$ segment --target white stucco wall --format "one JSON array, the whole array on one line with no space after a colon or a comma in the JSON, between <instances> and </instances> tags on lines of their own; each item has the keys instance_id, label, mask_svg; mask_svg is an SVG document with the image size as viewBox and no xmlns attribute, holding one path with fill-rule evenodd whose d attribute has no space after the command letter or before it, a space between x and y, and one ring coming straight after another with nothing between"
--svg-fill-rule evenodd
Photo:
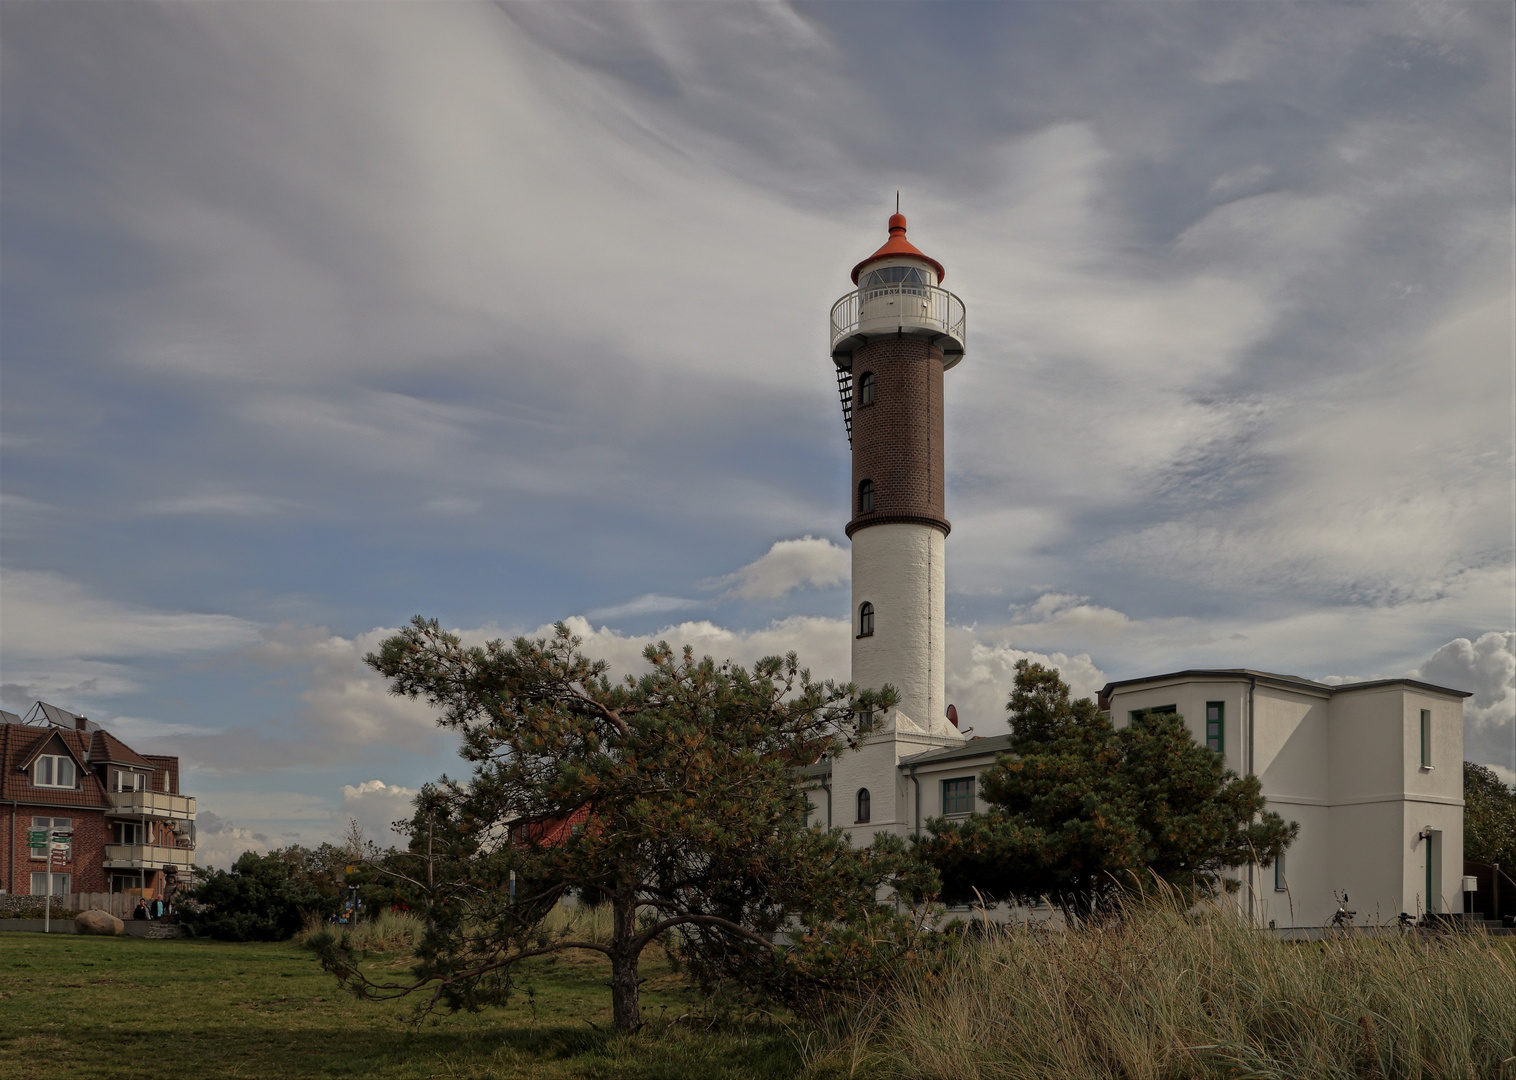
<instances>
[{"instance_id":1,"label":"white stucco wall","mask_svg":"<svg viewBox=\"0 0 1516 1080\"><path fill-rule=\"evenodd\" d=\"M1426 829L1437 831L1433 911L1462 910L1462 700L1404 685L1324 688L1261 682L1252 690L1253 717L1248 714L1248 678L1208 675L1155 681L1112 693L1112 721L1124 726L1132 710L1175 704L1197 742L1203 741L1205 702L1224 701L1227 721L1226 758L1229 769L1258 775L1269 809L1300 825L1299 837L1285 855L1286 892L1276 892L1272 867L1253 872L1256 918L1282 926L1323 926L1336 910L1334 891L1346 891L1361 921L1391 921L1401 910L1418 914L1426 909L1427 842L1419 835ZM1432 727L1432 769L1420 766L1420 710L1429 710Z\"/></svg>"},{"instance_id":2,"label":"white stucco wall","mask_svg":"<svg viewBox=\"0 0 1516 1080\"><path fill-rule=\"evenodd\" d=\"M888 682L900 692L899 710L921 727L934 730L945 715L945 537L937 528L916 524L885 524L859 529L852 538L852 621L853 625L852 680L861 687L876 689ZM875 607L873 636L858 638L860 606L866 601Z\"/></svg>"}]
</instances>

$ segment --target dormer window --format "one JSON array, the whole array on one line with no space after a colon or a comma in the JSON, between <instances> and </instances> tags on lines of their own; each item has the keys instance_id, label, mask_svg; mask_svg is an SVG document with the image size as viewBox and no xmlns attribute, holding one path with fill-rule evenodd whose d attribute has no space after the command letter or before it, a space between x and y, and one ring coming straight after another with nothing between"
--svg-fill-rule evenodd
<instances>
[{"instance_id":1,"label":"dormer window","mask_svg":"<svg viewBox=\"0 0 1516 1080\"><path fill-rule=\"evenodd\" d=\"M875 399L875 389L876 381L874 372L864 372L860 377L859 382L858 405L867 406L873 404Z\"/></svg>"},{"instance_id":2,"label":"dormer window","mask_svg":"<svg viewBox=\"0 0 1516 1080\"><path fill-rule=\"evenodd\" d=\"M872 512L874 508L874 482L870 479L863 479L858 486L858 497L857 502L859 515Z\"/></svg>"},{"instance_id":3,"label":"dormer window","mask_svg":"<svg viewBox=\"0 0 1516 1080\"><path fill-rule=\"evenodd\" d=\"M146 789L146 774L137 773L127 770L114 770L113 790L118 792L141 791Z\"/></svg>"},{"instance_id":4,"label":"dormer window","mask_svg":"<svg viewBox=\"0 0 1516 1080\"><path fill-rule=\"evenodd\" d=\"M75 763L69 756L43 755L37 758L32 767L32 778L33 786L40 787L74 788L76 775Z\"/></svg>"}]
</instances>

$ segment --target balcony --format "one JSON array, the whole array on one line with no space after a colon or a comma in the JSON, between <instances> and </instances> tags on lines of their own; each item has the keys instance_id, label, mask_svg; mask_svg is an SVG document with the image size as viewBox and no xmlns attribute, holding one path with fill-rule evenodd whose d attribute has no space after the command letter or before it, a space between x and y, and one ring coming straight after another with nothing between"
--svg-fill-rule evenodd
<instances>
[{"instance_id":1,"label":"balcony","mask_svg":"<svg viewBox=\"0 0 1516 1080\"><path fill-rule=\"evenodd\" d=\"M124 816L193 821L196 816L196 798L153 791L108 792L112 806L107 812L107 816Z\"/></svg>"},{"instance_id":2,"label":"balcony","mask_svg":"<svg viewBox=\"0 0 1516 1080\"><path fill-rule=\"evenodd\" d=\"M899 334L926 338L941 348L944 355L944 368L951 368L963 358L966 342L966 317L964 303L957 296L940 287L907 282L872 285L844 295L832 308L830 334L832 358L839 368L851 369L853 352L872 337Z\"/></svg>"},{"instance_id":3,"label":"balcony","mask_svg":"<svg viewBox=\"0 0 1516 1080\"><path fill-rule=\"evenodd\" d=\"M194 869L193 849L145 845L123 845L107 844L105 848L105 867L115 869L159 870L169 867L187 871Z\"/></svg>"}]
</instances>

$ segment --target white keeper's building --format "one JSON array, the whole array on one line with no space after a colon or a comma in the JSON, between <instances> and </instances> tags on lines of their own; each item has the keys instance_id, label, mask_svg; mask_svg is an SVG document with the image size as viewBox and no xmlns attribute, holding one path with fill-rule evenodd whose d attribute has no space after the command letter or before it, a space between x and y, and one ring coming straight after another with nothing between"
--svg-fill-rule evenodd
<instances>
[{"instance_id":1,"label":"white keeper's building","mask_svg":"<svg viewBox=\"0 0 1516 1080\"><path fill-rule=\"evenodd\" d=\"M966 353L966 316L962 300L941 287L946 270L907 241L904 216L890 218L890 240L853 270L854 289L831 309L832 352L853 459L852 500L847 533L852 542L852 680L863 687L896 686L901 699L862 748L806 770L813 822L849 829L855 843L866 844L880 831L906 836L921 832L929 818L963 816L978 810L978 777L1006 748L1010 736L965 738L945 697L945 549L950 526L945 516L943 379ZM1186 671L1109 683L1099 701L1118 726L1144 708L1181 713L1195 738L1224 755L1229 769L1258 775L1270 809L1301 826L1298 838L1278 864L1244 868L1239 899L1259 926L1324 926L1337 909L1334 892L1346 892L1361 921L1391 922L1400 912L1462 912L1463 692L1404 678L1336 686L1248 669Z\"/></svg>"}]
</instances>

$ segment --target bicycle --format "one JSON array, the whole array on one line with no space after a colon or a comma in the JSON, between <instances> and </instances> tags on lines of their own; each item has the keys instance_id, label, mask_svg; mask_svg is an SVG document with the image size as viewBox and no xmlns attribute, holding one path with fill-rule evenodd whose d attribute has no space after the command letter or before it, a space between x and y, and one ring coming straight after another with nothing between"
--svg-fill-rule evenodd
<instances>
[{"instance_id":1,"label":"bicycle","mask_svg":"<svg viewBox=\"0 0 1516 1080\"><path fill-rule=\"evenodd\" d=\"M1330 925L1335 928L1346 928L1352 925L1357 912L1347 908L1348 896L1345 892L1338 893L1334 890L1334 897L1337 901L1338 907L1331 920Z\"/></svg>"}]
</instances>

